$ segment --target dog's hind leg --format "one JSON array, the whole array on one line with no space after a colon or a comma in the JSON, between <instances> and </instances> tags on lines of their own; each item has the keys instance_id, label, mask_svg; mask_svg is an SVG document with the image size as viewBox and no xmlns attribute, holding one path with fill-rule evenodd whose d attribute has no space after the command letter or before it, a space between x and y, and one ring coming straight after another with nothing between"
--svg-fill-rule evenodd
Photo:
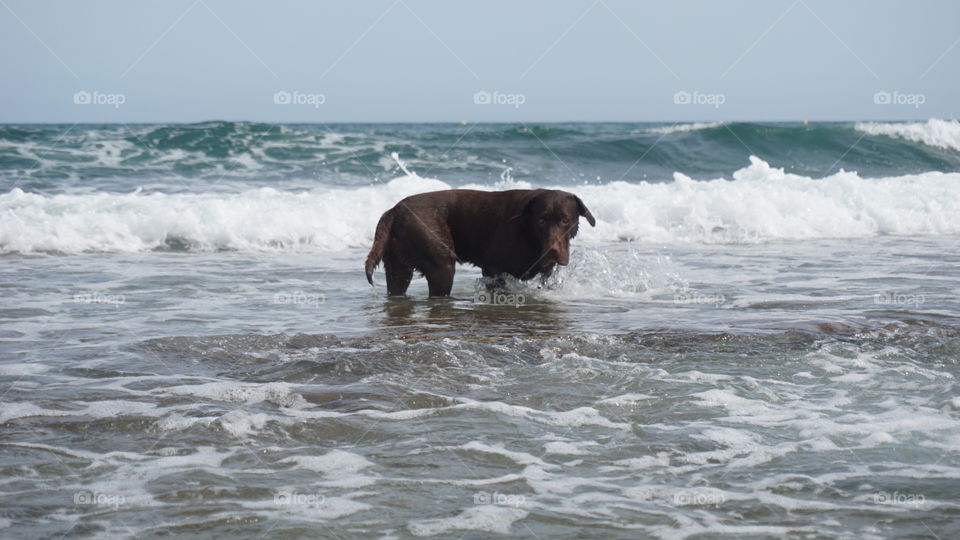
<instances>
[{"instance_id":1,"label":"dog's hind leg","mask_svg":"<svg viewBox=\"0 0 960 540\"><path fill-rule=\"evenodd\" d=\"M389 295L405 295L413 276L413 268L402 262L393 254L388 250L384 257L384 266L387 284L387 290Z\"/></svg>"}]
</instances>

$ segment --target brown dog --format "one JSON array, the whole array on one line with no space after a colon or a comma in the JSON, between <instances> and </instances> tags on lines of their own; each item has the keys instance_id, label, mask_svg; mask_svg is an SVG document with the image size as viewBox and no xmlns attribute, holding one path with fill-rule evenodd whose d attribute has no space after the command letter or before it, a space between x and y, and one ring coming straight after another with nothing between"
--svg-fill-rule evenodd
<instances>
[{"instance_id":1,"label":"brown dog","mask_svg":"<svg viewBox=\"0 0 960 540\"><path fill-rule=\"evenodd\" d=\"M504 272L524 281L538 275L549 276L557 264L566 265L569 260L569 242L578 232L579 216L584 216L592 227L596 221L579 197L565 191L540 189L491 192L456 189L414 195L404 199L383 214L376 228L375 239L365 265L367 279L372 284L373 271L382 260L385 266L388 294L401 295L405 293L416 269L427 278L430 296L448 296L452 288L456 262L470 263L480 267L484 277L496 277Z\"/></svg>"}]
</instances>

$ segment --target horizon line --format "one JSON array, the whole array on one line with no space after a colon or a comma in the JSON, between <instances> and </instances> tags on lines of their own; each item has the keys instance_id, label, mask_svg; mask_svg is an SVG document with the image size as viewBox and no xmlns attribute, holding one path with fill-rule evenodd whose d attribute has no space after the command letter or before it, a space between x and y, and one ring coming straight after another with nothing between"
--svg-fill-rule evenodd
<instances>
[{"instance_id":1,"label":"horizon line","mask_svg":"<svg viewBox=\"0 0 960 540\"><path fill-rule=\"evenodd\" d=\"M199 120L146 120L124 121L100 121L90 120L72 121L68 120L56 121L0 121L0 125L106 125L197 124L223 122L235 123L286 124L312 124L316 125L347 124L366 124L370 125L399 124L473 125L480 124L496 125L501 124L677 124L716 123L723 124L746 123L839 123L872 122L923 122L931 120L958 121L956 118L918 117L905 119L875 118L821 119L777 119L757 120L747 119L709 120L698 119L694 120L516 120L473 121L469 120L429 120L425 121L411 120L339 120L333 121L285 120L281 121L219 118Z\"/></svg>"}]
</instances>

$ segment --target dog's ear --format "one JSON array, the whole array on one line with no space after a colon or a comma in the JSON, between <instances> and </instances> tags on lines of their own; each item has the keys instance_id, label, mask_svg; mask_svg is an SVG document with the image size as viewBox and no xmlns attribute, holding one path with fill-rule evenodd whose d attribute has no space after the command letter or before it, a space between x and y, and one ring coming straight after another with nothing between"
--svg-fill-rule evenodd
<instances>
[{"instance_id":1,"label":"dog's ear","mask_svg":"<svg viewBox=\"0 0 960 540\"><path fill-rule=\"evenodd\" d=\"M546 193L549 190L541 189L535 189L530 191L522 197L519 203L519 207L516 215L511 219L515 219L523 217L529 217L534 200Z\"/></svg>"},{"instance_id":2,"label":"dog's ear","mask_svg":"<svg viewBox=\"0 0 960 540\"><path fill-rule=\"evenodd\" d=\"M595 218L579 197L573 196L578 206L579 215L585 217L590 225L595 228Z\"/></svg>"}]
</instances>

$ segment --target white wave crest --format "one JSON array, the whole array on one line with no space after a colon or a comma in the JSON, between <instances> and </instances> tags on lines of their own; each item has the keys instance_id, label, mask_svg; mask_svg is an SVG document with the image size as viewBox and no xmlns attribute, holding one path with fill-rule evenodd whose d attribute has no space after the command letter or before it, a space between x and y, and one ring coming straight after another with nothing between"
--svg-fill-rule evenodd
<instances>
[{"instance_id":1,"label":"white wave crest","mask_svg":"<svg viewBox=\"0 0 960 540\"><path fill-rule=\"evenodd\" d=\"M651 128L645 131L650 133L669 134L687 132L714 128L723 125L723 122L694 122L696 123L684 124L676 124L668 126L662 126Z\"/></svg>"},{"instance_id":2,"label":"white wave crest","mask_svg":"<svg viewBox=\"0 0 960 540\"><path fill-rule=\"evenodd\" d=\"M883 235L939 235L960 233L960 173L931 172L887 178L861 178L857 173L844 171L819 179L786 173L751 155L751 165L735 172L732 180L720 179L696 181L680 173L674 173L674 183L638 183L616 182L601 186L584 186L576 189L598 219L596 229L580 226L584 240L615 241L737 243L783 239L850 238Z\"/></svg>"},{"instance_id":3,"label":"white wave crest","mask_svg":"<svg viewBox=\"0 0 960 540\"><path fill-rule=\"evenodd\" d=\"M960 121L952 120L930 119L925 123L920 122L908 123L891 123L863 122L855 124L856 130L872 135L885 135L904 139L940 148L960 151Z\"/></svg>"},{"instance_id":4,"label":"white wave crest","mask_svg":"<svg viewBox=\"0 0 960 540\"><path fill-rule=\"evenodd\" d=\"M254 189L234 194L207 193L195 194L132 193L128 194L97 193L46 196L15 189L0 196L0 253L63 252L136 252L157 249L172 245L198 251L232 250L249 251L334 251L368 244L379 216L402 198L416 193L450 188L446 183L410 175L383 184L351 189L322 189L301 192L281 191L271 188Z\"/></svg>"},{"instance_id":5,"label":"white wave crest","mask_svg":"<svg viewBox=\"0 0 960 540\"><path fill-rule=\"evenodd\" d=\"M821 179L789 174L753 156L750 165L733 173L733 178L696 181L678 172L670 183L619 183L559 188L577 192L599 221L594 229L582 222L578 242L589 244L615 241L737 243L784 239L849 238L883 235L960 235L960 173L931 172L887 178L861 178L857 173L842 171ZM355 188L325 188L308 191L282 191L270 188L254 189L233 194L96 193L49 195L27 193L17 188L0 196L0 253L64 252L135 252L172 246L200 251L220 250L263 251L331 251L369 247L379 215L410 194L449 188L447 183L411 173L384 184ZM470 187L501 189L521 183L501 182L496 185Z\"/></svg>"}]
</instances>

